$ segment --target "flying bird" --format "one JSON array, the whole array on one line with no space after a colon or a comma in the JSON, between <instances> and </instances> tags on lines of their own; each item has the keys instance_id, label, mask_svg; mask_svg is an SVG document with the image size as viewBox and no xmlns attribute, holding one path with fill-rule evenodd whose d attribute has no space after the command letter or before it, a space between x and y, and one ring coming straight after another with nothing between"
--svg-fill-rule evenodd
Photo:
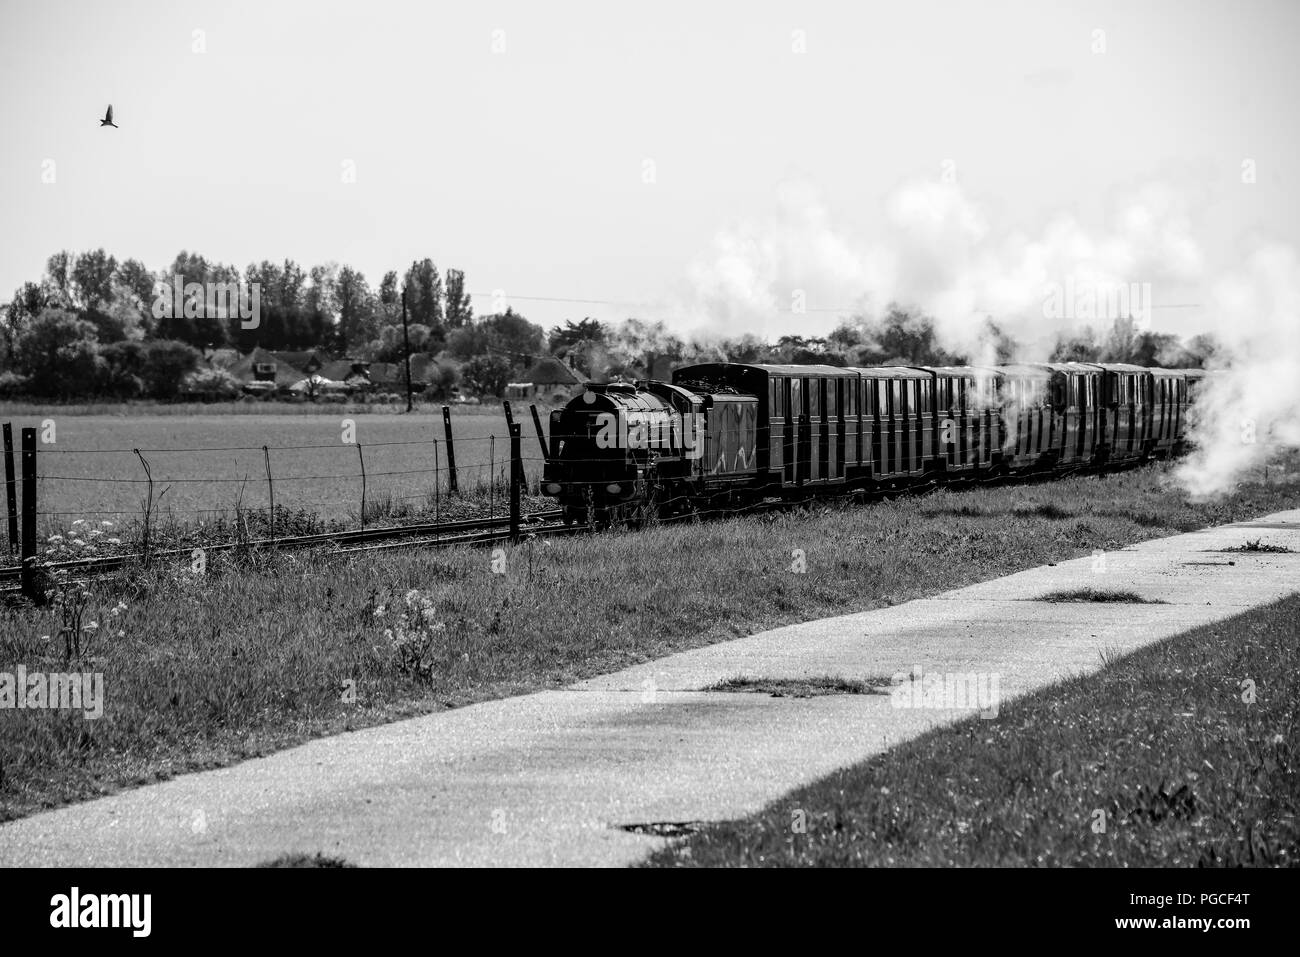
<instances>
[{"instance_id":1,"label":"flying bird","mask_svg":"<svg viewBox=\"0 0 1300 957\"><path fill-rule=\"evenodd\" d=\"M115 128L119 128L113 121L113 109L110 103L107 109L105 117L100 123L101 126L111 126Z\"/></svg>"}]
</instances>

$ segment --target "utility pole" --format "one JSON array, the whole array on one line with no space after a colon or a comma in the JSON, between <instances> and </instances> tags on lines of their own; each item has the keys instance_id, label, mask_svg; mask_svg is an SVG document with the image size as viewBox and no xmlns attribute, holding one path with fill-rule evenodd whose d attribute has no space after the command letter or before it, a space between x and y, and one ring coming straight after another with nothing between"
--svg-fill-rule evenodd
<instances>
[{"instance_id":1,"label":"utility pole","mask_svg":"<svg viewBox=\"0 0 1300 957\"><path fill-rule=\"evenodd\" d=\"M405 365L406 407L408 413L412 411L412 403L409 336L408 327L407 302L407 292L405 284L402 290L402 318L404 341Z\"/></svg>"}]
</instances>

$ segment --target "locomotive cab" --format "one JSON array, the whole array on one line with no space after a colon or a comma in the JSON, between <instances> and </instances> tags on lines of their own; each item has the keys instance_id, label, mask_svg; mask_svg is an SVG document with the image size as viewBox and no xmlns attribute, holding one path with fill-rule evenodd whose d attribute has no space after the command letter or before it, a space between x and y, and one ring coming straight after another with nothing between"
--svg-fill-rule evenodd
<instances>
[{"instance_id":1,"label":"locomotive cab","mask_svg":"<svg viewBox=\"0 0 1300 957\"><path fill-rule=\"evenodd\" d=\"M559 500L568 522L601 522L647 515L658 508L661 485L689 470L698 430L695 419L704 406L699 399L687 390L659 382L639 383L588 384L582 394L551 414L549 455L543 471L542 493Z\"/></svg>"}]
</instances>

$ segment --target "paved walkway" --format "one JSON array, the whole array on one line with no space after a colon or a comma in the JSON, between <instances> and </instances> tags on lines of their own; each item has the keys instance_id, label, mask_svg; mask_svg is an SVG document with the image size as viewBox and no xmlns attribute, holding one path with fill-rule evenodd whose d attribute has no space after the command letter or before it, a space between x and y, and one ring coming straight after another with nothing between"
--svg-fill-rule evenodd
<instances>
[{"instance_id":1,"label":"paved walkway","mask_svg":"<svg viewBox=\"0 0 1300 957\"><path fill-rule=\"evenodd\" d=\"M997 674L1002 701L1067 676L1095 671L1103 653L1127 652L1300 590L1300 509L1252 521L1154 541L1105 555L1104 567L1087 558L1035 569L891 608L790 626L672 656L566 688L488 703L316 741L266 757L19 820L0 827L0 865L249 865L293 851L335 854L362 865L621 865L636 862L664 839L623 831L625 825L719 819L747 814L807 781L875 754L934 725L968 716L972 710L898 709L887 694L788 697L700 690L734 676L886 678L900 672ZM1047 603L1035 600L1050 592L1087 587L1129 590L1166 604ZM1255 539L1290 547L1295 553L1218 553Z\"/></svg>"}]
</instances>

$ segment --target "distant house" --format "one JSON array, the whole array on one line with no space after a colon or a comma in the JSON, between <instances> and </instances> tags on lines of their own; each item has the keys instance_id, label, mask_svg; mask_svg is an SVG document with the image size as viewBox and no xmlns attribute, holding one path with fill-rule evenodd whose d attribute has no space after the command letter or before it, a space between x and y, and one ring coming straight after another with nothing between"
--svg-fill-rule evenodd
<instances>
[{"instance_id":1,"label":"distant house","mask_svg":"<svg viewBox=\"0 0 1300 957\"><path fill-rule=\"evenodd\" d=\"M289 367L299 369L308 374L317 374L329 360L313 349L308 351L281 351L270 353L275 357L276 361L285 363Z\"/></svg>"},{"instance_id":2,"label":"distant house","mask_svg":"<svg viewBox=\"0 0 1300 957\"><path fill-rule=\"evenodd\" d=\"M228 372L239 381L245 392L252 394L263 394L285 389L306 377L306 372L289 364L268 351L257 347L227 368Z\"/></svg>"},{"instance_id":3,"label":"distant house","mask_svg":"<svg viewBox=\"0 0 1300 957\"><path fill-rule=\"evenodd\" d=\"M511 398L561 402L568 398L583 385L584 380L570 365L553 357L543 357L527 370L521 380L507 384L507 396Z\"/></svg>"},{"instance_id":4,"label":"distant house","mask_svg":"<svg viewBox=\"0 0 1300 957\"><path fill-rule=\"evenodd\" d=\"M369 364L369 376L376 389L389 392L404 392L406 387L406 361L402 359L394 362L373 362ZM430 373L437 362L432 356L422 353L410 355L410 379L412 390L416 392L423 391L429 380Z\"/></svg>"},{"instance_id":5,"label":"distant house","mask_svg":"<svg viewBox=\"0 0 1300 957\"><path fill-rule=\"evenodd\" d=\"M354 391L365 391L371 388L372 382L370 375L370 362L347 359L340 359L327 361L318 371L319 375L326 379L345 383Z\"/></svg>"}]
</instances>

